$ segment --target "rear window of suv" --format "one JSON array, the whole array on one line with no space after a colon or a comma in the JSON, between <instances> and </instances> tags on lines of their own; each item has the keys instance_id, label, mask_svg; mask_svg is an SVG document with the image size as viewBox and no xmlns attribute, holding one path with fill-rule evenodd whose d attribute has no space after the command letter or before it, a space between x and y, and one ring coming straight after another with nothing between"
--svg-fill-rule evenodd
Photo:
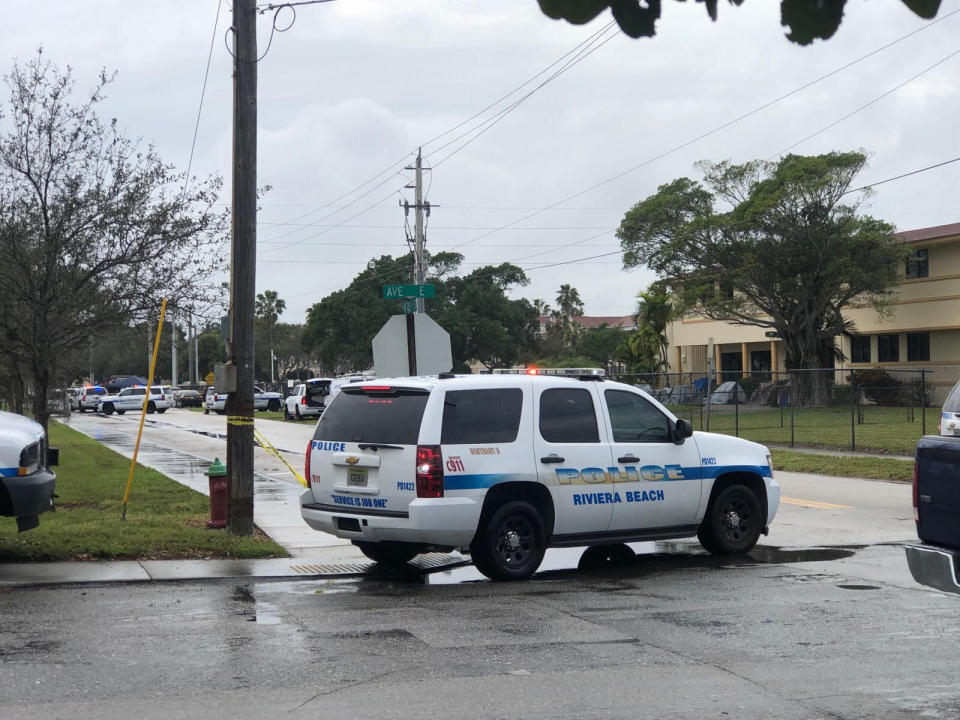
<instances>
[{"instance_id":1,"label":"rear window of suv","mask_svg":"<svg viewBox=\"0 0 960 720\"><path fill-rule=\"evenodd\" d=\"M450 391L445 394L441 436L441 444L508 443L515 441L519 430L523 393L519 388Z\"/></svg>"},{"instance_id":2,"label":"rear window of suv","mask_svg":"<svg viewBox=\"0 0 960 720\"><path fill-rule=\"evenodd\" d=\"M314 440L323 440L404 445L417 445L421 423L429 393L425 390L409 389L392 389L388 391L365 391L360 387L342 391L322 415L315 432Z\"/></svg>"}]
</instances>

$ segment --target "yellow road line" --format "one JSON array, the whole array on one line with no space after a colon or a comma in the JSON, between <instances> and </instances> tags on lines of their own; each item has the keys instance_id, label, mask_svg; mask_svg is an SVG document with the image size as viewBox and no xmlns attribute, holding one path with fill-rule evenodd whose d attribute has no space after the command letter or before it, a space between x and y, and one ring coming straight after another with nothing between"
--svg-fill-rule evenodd
<instances>
[{"instance_id":1,"label":"yellow road line","mask_svg":"<svg viewBox=\"0 0 960 720\"><path fill-rule=\"evenodd\" d=\"M781 497L781 502L785 504L821 509L851 509L852 506L843 505L811 500L800 499L787 497Z\"/></svg>"}]
</instances>

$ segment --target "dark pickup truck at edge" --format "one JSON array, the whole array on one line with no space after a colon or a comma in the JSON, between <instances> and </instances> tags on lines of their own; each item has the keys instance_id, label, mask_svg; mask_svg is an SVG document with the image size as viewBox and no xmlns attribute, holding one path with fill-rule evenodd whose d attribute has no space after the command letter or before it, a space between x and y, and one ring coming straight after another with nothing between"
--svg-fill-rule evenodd
<instances>
[{"instance_id":1,"label":"dark pickup truck at edge","mask_svg":"<svg viewBox=\"0 0 960 720\"><path fill-rule=\"evenodd\" d=\"M913 486L914 516L920 543L906 545L905 550L911 573L917 582L944 591L960 594L960 437L938 436L927 435L921 438L917 447Z\"/></svg>"}]
</instances>

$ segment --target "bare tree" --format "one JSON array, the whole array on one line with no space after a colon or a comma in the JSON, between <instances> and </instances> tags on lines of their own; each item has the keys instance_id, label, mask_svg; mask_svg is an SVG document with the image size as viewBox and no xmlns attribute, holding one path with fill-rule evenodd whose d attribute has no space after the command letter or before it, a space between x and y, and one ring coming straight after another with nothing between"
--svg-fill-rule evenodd
<instances>
[{"instance_id":1,"label":"bare tree","mask_svg":"<svg viewBox=\"0 0 960 720\"><path fill-rule=\"evenodd\" d=\"M153 148L122 136L115 119L104 124L94 111L112 77L102 71L92 90L76 103L72 70L56 68L39 53L26 64L15 63L5 80L11 94L0 134L0 351L9 366L22 370L33 388L33 415L45 425L47 420L46 395L60 368L75 353L87 352L101 330L137 319L155 321L162 296L182 307L209 304L223 292L219 282L225 261L226 213L213 208L222 181L214 177L192 182L189 191L184 190L186 178L160 159Z\"/></svg>"}]
</instances>

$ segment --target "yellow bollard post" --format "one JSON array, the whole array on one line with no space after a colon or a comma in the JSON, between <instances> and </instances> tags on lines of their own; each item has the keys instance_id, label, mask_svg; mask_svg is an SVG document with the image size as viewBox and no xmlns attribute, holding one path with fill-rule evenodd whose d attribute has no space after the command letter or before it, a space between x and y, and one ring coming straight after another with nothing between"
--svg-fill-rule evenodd
<instances>
[{"instance_id":1,"label":"yellow bollard post","mask_svg":"<svg viewBox=\"0 0 960 720\"><path fill-rule=\"evenodd\" d=\"M133 455L123 500L121 520L125 522L128 501L132 485L133 476L138 454L144 422L150 398L150 390L153 381L163 324L167 299L163 297L160 315L149 372L149 376Z\"/></svg>"}]
</instances>

